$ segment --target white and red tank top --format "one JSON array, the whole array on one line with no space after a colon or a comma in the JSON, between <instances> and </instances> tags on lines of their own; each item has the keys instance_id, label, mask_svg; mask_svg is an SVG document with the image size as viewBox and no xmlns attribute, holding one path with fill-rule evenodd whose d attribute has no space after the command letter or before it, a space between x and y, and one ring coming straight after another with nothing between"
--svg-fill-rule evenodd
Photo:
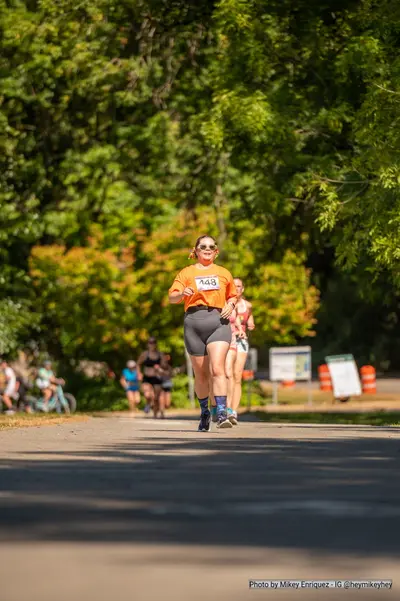
<instances>
[{"instance_id":1,"label":"white and red tank top","mask_svg":"<svg viewBox=\"0 0 400 601\"><path fill-rule=\"evenodd\" d=\"M241 324L244 330L248 329L247 328L247 324L250 316L250 311L249 311L247 302L243 299L242 299L237 303L236 310L237 314L241 320Z\"/></svg>"}]
</instances>

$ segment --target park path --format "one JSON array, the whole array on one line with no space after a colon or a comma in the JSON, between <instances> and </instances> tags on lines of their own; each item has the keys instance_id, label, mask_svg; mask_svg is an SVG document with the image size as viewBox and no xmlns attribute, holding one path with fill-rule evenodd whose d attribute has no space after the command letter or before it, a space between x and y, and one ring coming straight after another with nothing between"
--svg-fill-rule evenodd
<instances>
[{"instance_id":1,"label":"park path","mask_svg":"<svg viewBox=\"0 0 400 601\"><path fill-rule=\"evenodd\" d=\"M351 579L392 578L398 592L400 585L400 429L359 426L278 425L246 421L234 430L197 434L197 422L185 416L161 420L122 417L90 418L84 422L6 431L0 433L0 601L134 601L162 599L178 601L247 600L266 596L273 599L350 598L357 594L365 599L399 598L395 591L330 591L326 592L278 591L248 591L249 578L268 579Z\"/></svg>"}]
</instances>

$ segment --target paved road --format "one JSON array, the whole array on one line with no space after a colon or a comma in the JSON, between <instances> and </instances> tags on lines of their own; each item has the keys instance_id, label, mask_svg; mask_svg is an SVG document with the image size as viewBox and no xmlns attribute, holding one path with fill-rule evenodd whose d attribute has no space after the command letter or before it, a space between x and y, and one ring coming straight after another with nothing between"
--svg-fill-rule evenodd
<instances>
[{"instance_id":1,"label":"paved road","mask_svg":"<svg viewBox=\"0 0 400 601\"><path fill-rule=\"evenodd\" d=\"M247 421L234 430L199 435L193 418L160 420L120 418L92 418L85 422L1 432L0 442L0 601L136 601L157 599L178 601L270 599L289 600L362 598L368 600L400 597L400 429L342 426L273 425ZM284 591L248 591L249 578L273 579L362 578L393 578L396 591Z\"/></svg>"},{"instance_id":2,"label":"paved road","mask_svg":"<svg viewBox=\"0 0 400 601\"><path fill-rule=\"evenodd\" d=\"M377 380L377 395L386 394L400 394L400 378L390 377L392 378L386 378L379 377ZM267 376L267 372L258 372L257 374L261 382L265 382L271 389L272 383L268 380ZM303 382L296 382L296 390L302 389L307 391L308 385ZM315 377L311 384L312 389L319 390L320 386L319 380Z\"/></svg>"},{"instance_id":3,"label":"paved road","mask_svg":"<svg viewBox=\"0 0 400 601\"><path fill-rule=\"evenodd\" d=\"M400 377L386 377L378 376L377 379L377 385L378 393L400 393ZM270 385L273 383L269 381L268 375L268 371L261 370L256 373L256 377L261 381L263 381ZM315 389L319 389L320 384L316 373L314 376L311 385ZM308 386L301 382L297 382L295 387L303 387L303 388Z\"/></svg>"}]
</instances>

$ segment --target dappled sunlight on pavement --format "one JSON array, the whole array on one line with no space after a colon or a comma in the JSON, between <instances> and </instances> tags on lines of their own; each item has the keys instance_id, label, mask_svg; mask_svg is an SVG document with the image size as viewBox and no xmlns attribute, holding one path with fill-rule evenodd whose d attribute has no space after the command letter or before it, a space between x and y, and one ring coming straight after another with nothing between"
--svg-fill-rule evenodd
<instances>
[{"instance_id":1,"label":"dappled sunlight on pavement","mask_svg":"<svg viewBox=\"0 0 400 601\"><path fill-rule=\"evenodd\" d=\"M311 593L299 591L248 591L248 579L396 578L400 562L400 487L398 476L400 464L399 428L355 426L275 425L251 421L225 432L198 433L196 419L154 419L92 418L86 422L4 432L0 441L0 577L5 601L61 601L73 598L86 600L171 599L175 600L244 599L273 594L280 599L309 598ZM345 599L354 592L331 591L315 593L320 597ZM362 591L363 599L380 599L391 592Z\"/></svg>"}]
</instances>

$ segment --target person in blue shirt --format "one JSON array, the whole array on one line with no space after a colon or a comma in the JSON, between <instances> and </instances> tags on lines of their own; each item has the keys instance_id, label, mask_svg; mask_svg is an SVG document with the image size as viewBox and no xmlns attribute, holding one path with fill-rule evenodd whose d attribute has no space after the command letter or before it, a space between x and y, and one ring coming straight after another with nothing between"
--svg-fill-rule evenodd
<instances>
[{"instance_id":1,"label":"person in blue shirt","mask_svg":"<svg viewBox=\"0 0 400 601\"><path fill-rule=\"evenodd\" d=\"M121 385L125 390L129 405L130 413L134 413L136 409L140 402L140 380L142 379L140 370L139 370L135 361L129 360L127 364L126 368L123 369L122 374L120 381Z\"/></svg>"}]
</instances>

